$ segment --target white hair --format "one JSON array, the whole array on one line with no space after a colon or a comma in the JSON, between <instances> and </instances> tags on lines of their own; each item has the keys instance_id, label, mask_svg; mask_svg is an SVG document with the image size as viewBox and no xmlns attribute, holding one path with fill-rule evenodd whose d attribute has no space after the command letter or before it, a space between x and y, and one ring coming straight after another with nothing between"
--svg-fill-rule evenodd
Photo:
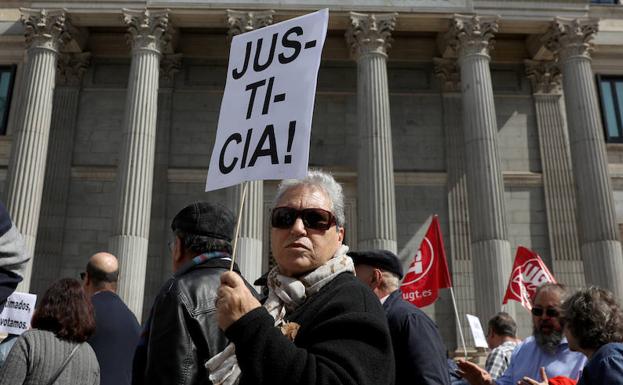
<instances>
[{"instance_id":1,"label":"white hair","mask_svg":"<svg viewBox=\"0 0 623 385\"><path fill-rule=\"evenodd\" d=\"M286 191L298 186L309 186L318 188L325 192L331 202L331 210L336 218L336 223L337 227L343 227L345 223L344 204L344 197L342 187L329 173L319 170L309 170L307 176L302 179L285 179L279 184L273 204L274 208Z\"/></svg>"}]
</instances>

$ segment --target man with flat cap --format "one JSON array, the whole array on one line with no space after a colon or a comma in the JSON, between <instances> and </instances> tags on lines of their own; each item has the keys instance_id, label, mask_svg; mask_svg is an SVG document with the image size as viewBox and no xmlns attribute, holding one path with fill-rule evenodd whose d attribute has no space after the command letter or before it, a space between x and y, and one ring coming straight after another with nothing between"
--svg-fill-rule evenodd
<instances>
[{"instance_id":1,"label":"man with flat cap","mask_svg":"<svg viewBox=\"0 0 623 385\"><path fill-rule=\"evenodd\" d=\"M206 202L196 202L185 207L174 218L171 225L173 236L170 246L174 274L164 285L155 299L149 318L143 330L134 361L133 384L173 384L180 385L211 384L204 363L227 346L228 340L218 326L215 309L216 292L220 285L220 275L229 270L231 262L232 241L235 222L233 213L223 205ZM249 284L245 282L252 293L256 293ZM234 264L234 271L240 274L238 267Z\"/></svg>"},{"instance_id":2,"label":"man with flat cap","mask_svg":"<svg viewBox=\"0 0 623 385\"><path fill-rule=\"evenodd\" d=\"M449 385L450 381L446 358L446 349L439 333L438 327L425 313L412 304L404 300L399 286L403 275L401 263L395 254L386 250L372 250L347 253L354 261L357 277L372 289L383 305L388 321L394 351L396 366L396 385L412 384L427 385Z\"/></svg>"}]
</instances>

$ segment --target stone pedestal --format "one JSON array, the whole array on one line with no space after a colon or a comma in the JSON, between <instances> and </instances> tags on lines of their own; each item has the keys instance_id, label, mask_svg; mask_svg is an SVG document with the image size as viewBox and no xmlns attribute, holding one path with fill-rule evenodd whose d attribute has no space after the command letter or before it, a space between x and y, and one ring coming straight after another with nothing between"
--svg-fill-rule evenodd
<instances>
[{"instance_id":1,"label":"stone pedestal","mask_svg":"<svg viewBox=\"0 0 623 385\"><path fill-rule=\"evenodd\" d=\"M30 10L22 9L22 21L24 25L27 50L27 59L24 70L19 103L8 171L8 177L6 193L6 205L14 223L23 235L30 255L34 255L43 191L45 170L52 111L57 59L60 46L69 40L64 11ZM23 280L17 290L28 292L30 286L32 259L28 263Z\"/></svg>"},{"instance_id":2,"label":"stone pedestal","mask_svg":"<svg viewBox=\"0 0 623 385\"><path fill-rule=\"evenodd\" d=\"M362 14L351 12L349 28L346 33L346 39L357 64L358 127L359 134L358 161L358 249L362 250L373 249L385 249L397 252L396 232L395 191L389 97L387 78L387 54L391 41L391 33L395 24L396 14Z\"/></svg>"},{"instance_id":3,"label":"stone pedestal","mask_svg":"<svg viewBox=\"0 0 623 385\"><path fill-rule=\"evenodd\" d=\"M163 47L168 41L168 16L166 11L140 11L124 10L124 19L129 28L129 33L132 46L132 59L128 85L126 108L123 126L123 142L117 180L117 208L113 221L113 234L109 242L111 252L117 256L120 262L120 276L118 293L139 320L142 310L150 223L156 130L159 70L160 55Z\"/></svg>"},{"instance_id":4,"label":"stone pedestal","mask_svg":"<svg viewBox=\"0 0 623 385\"><path fill-rule=\"evenodd\" d=\"M236 253L236 261L243 275L251 282L261 276L262 272L263 250L262 243L264 219L264 203L263 180L247 182L249 183L242 214ZM236 35L267 26L272 24L274 11L270 10L264 11L242 11L228 10L228 36L231 38ZM228 207L237 215L240 207L242 194L242 184L228 188L227 193Z\"/></svg>"},{"instance_id":5,"label":"stone pedestal","mask_svg":"<svg viewBox=\"0 0 623 385\"><path fill-rule=\"evenodd\" d=\"M483 322L500 310L512 264L507 233L503 178L501 173L497 139L497 125L489 65L490 59L489 52L492 42L493 35L497 30L497 18L491 18L457 15L450 22L450 29L446 36L449 44L458 55L462 93L464 136L470 221L470 228L476 304L476 313Z\"/></svg>"},{"instance_id":6,"label":"stone pedestal","mask_svg":"<svg viewBox=\"0 0 623 385\"><path fill-rule=\"evenodd\" d=\"M612 291L618 299L623 297L623 258L617 225L607 161L605 142L592 70L590 52L592 48L591 41L598 29L598 21L590 19L565 19L557 18L543 38L546 47L555 54L562 72L571 152L578 206L578 223L582 256L587 284L600 286Z\"/></svg>"},{"instance_id":7,"label":"stone pedestal","mask_svg":"<svg viewBox=\"0 0 623 385\"><path fill-rule=\"evenodd\" d=\"M576 200L568 134L562 103L561 77L559 69L553 61L537 61L525 60L526 73L532 84L539 136L539 142L543 173L544 190L546 207L552 271L557 280L578 289L584 285L580 248L576 220ZM542 256L546 261L548 256Z\"/></svg>"},{"instance_id":8,"label":"stone pedestal","mask_svg":"<svg viewBox=\"0 0 623 385\"><path fill-rule=\"evenodd\" d=\"M74 137L80 92L81 80L89 64L90 58L90 53L60 55L58 62L49 143L49 151L46 169L37 244L33 269L33 275L36 279L31 288L32 292L42 294L52 282L58 279L62 260L62 251L66 218L67 202L71 180L71 171Z\"/></svg>"}]
</instances>

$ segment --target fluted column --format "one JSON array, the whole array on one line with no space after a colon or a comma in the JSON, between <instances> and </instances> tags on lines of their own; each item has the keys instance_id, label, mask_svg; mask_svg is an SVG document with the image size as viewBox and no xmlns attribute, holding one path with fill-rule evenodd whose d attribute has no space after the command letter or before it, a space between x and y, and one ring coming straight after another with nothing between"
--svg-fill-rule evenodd
<instances>
[{"instance_id":1,"label":"fluted column","mask_svg":"<svg viewBox=\"0 0 623 385\"><path fill-rule=\"evenodd\" d=\"M71 170L74 138L80 91L81 81L90 61L90 53L80 53L78 54L63 54L59 56L57 68L56 87L54 92L53 107L49 140L49 151L45 175L37 246L35 252L35 260L33 268L33 275L36 279L32 286L32 292L41 293L57 278L60 271L68 195L71 178Z\"/></svg>"},{"instance_id":2,"label":"fluted column","mask_svg":"<svg viewBox=\"0 0 623 385\"><path fill-rule=\"evenodd\" d=\"M460 319L465 320L464 314L474 314L474 295L472 282L472 269L467 186L465 163L464 139L462 119L462 104L459 67L455 59L434 58L434 74L440 78L442 86L442 112L446 151L448 186L448 206L449 242L450 250L449 254L453 285ZM463 335L467 338L466 345L473 345L468 323L463 323ZM458 329L459 325L455 324L456 332L455 346L460 346L461 342L459 336Z\"/></svg>"},{"instance_id":3,"label":"fluted column","mask_svg":"<svg viewBox=\"0 0 623 385\"><path fill-rule=\"evenodd\" d=\"M6 204L14 223L24 236L29 254L34 255L44 182L45 166L52 113L53 95L55 85L56 65L59 49L69 38L64 10L38 10L22 9L22 21L24 25L27 51L27 58L24 71L22 89L17 115L14 137L9 165ZM19 290L29 291L32 267L32 258L25 272L24 280L20 283Z\"/></svg>"},{"instance_id":4,"label":"fluted column","mask_svg":"<svg viewBox=\"0 0 623 385\"><path fill-rule=\"evenodd\" d=\"M525 60L526 73L532 84L537 121L540 151L543 173L544 189L547 217L549 240L553 273L557 280L575 288L581 288L584 284L582 264L576 220L576 200L568 133L562 103L561 74L556 64L552 61L539 61Z\"/></svg>"},{"instance_id":5,"label":"fluted column","mask_svg":"<svg viewBox=\"0 0 623 385\"><path fill-rule=\"evenodd\" d=\"M493 35L498 29L497 18L456 15L450 22L450 29L446 36L451 47L457 52L462 88L463 116L470 226L476 307L476 313L482 320L486 320L495 313L500 310L511 267L510 245L507 236L506 214L504 198L504 188L497 143L497 125L489 64L490 60L489 51L491 47Z\"/></svg>"},{"instance_id":6,"label":"fluted column","mask_svg":"<svg viewBox=\"0 0 623 385\"><path fill-rule=\"evenodd\" d=\"M572 161L574 173L578 206L578 215L581 249L587 284L597 285L609 289L619 298L623 298L623 258L620 244L607 161L605 143L592 70L590 52L592 48L591 42L598 28L598 21L591 19L568 19L556 18L543 40L547 48L553 52L558 61L562 71Z\"/></svg>"},{"instance_id":7,"label":"fluted column","mask_svg":"<svg viewBox=\"0 0 623 385\"><path fill-rule=\"evenodd\" d=\"M113 218L113 234L109 242L110 250L120 259L120 276L118 292L131 310L140 319L142 309L150 223L156 130L159 69L159 64L162 47L168 42L168 16L166 11L142 11L124 10L124 21L129 27L129 37L132 47L132 55L123 128L123 144L121 150L117 181L117 205L116 214Z\"/></svg>"},{"instance_id":8,"label":"fluted column","mask_svg":"<svg viewBox=\"0 0 623 385\"><path fill-rule=\"evenodd\" d=\"M263 180L248 181L248 189L242 213L238 242L237 243L236 260L243 275L252 282L262 274L262 245L264 214L264 203ZM272 24L274 10L248 12L244 11L227 10L229 28L228 33L229 38L239 34L257 29ZM228 206L235 213L239 211L242 194L242 185L231 186L227 191Z\"/></svg>"},{"instance_id":9,"label":"fluted column","mask_svg":"<svg viewBox=\"0 0 623 385\"><path fill-rule=\"evenodd\" d=\"M391 33L395 25L396 14L362 14L351 12L349 28L346 33L347 42L351 49L352 56L357 62L358 130L359 134L358 159L358 249L385 249L397 252L396 233L395 191L390 112L386 59L391 40Z\"/></svg>"}]
</instances>

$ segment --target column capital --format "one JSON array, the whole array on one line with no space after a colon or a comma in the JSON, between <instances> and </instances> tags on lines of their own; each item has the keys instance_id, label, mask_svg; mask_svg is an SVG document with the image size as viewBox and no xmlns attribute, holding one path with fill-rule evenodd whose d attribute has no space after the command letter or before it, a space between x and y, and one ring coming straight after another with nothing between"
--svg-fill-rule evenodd
<instances>
[{"instance_id":1,"label":"column capital","mask_svg":"<svg viewBox=\"0 0 623 385\"><path fill-rule=\"evenodd\" d=\"M145 9L143 10L137 10L123 9L123 16L124 21L128 26L128 41L131 46L133 51L142 50L149 50L161 53L171 39L171 32L169 24L168 10L162 10L154 11Z\"/></svg>"},{"instance_id":2,"label":"column capital","mask_svg":"<svg viewBox=\"0 0 623 385\"><path fill-rule=\"evenodd\" d=\"M526 75L531 81L534 94L556 94L560 95L562 92L562 75L558 66L553 60L547 61L524 60Z\"/></svg>"},{"instance_id":3,"label":"column capital","mask_svg":"<svg viewBox=\"0 0 623 385\"><path fill-rule=\"evenodd\" d=\"M51 50L58 53L60 47L70 40L70 36L68 32L68 24L65 11L60 9L53 10L39 9L41 10L33 9L21 8L21 20L25 29L25 40L27 48L39 48Z\"/></svg>"},{"instance_id":4,"label":"column capital","mask_svg":"<svg viewBox=\"0 0 623 385\"><path fill-rule=\"evenodd\" d=\"M546 47L552 52L557 59L564 60L573 57L577 57L590 59L590 54L593 49L592 41L595 35L598 31L598 19L589 18L583 19L570 19L557 17L552 23L545 35L541 39Z\"/></svg>"},{"instance_id":5,"label":"column capital","mask_svg":"<svg viewBox=\"0 0 623 385\"><path fill-rule=\"evenodd\" d=\"M397 13L381 14L363 14L354 12L350 12L350 23L345 34L348 46L350 47L352 56L357 59L363 55L372 54L380 54L386 56L392 42L391 33L395 26Z\"/></svg>"},{"instance_id":6,"label":"column capital","mask_svg":"<svg viewBox=\"0 0 623 385\"><path fill-rule=\"evenodd\" d=\"M460 15L456 14L449 20L449 30L444 36L447 42L448 46L456 52L460 58L470 55L483 55L489 57L489 52L493 49L494 43L494 34L498 32L498 23L499 17L495 16L488 17L484 17L473 15Z\"/></svg>"},{"instance_id":7,"label":"column capital","mask_svg":"<svg viewBox=\"0 0 623 385\"><path fill-rule=\"evenodd\" d=\"M75 54L69 53L59 55L59 58L57 62L57 84L61 86L79 86L83 76L90 64L91 54L89 53L79 53Z\"/></svg>"},{"instance_id":8,"label":"column capital","mask_svg":"<svg viewBox=\"0 0 623 385\"><path fill-rule=\"evenodd\" d=\"M274 10L256 11L240 11L227 9L228 37L230 39L237 35L273 24L273 20Z\"/></svg>"},{"instance_id":9,"label":"column capital","mask_svg":"<svg viewBox=\"0 0 623 385\"><path fill-rule=\"evenodd\" d=\"M181 68L182 64L182 54L167 54L163 55L160 61L160 86L171 88L175 73L179 72Z\"/></svg>"},{"instance_id":10,"label":"column capital","mask_svg":"<svg viewBox=\"0 0 623 385\"><path fill-rule=\"evenodd\" d=\"M443 93L460 92L460 73L457 61L456 59L433 58L434 67L433 69L434 75L441 79Z\"/></svg>"}]
</instances>

